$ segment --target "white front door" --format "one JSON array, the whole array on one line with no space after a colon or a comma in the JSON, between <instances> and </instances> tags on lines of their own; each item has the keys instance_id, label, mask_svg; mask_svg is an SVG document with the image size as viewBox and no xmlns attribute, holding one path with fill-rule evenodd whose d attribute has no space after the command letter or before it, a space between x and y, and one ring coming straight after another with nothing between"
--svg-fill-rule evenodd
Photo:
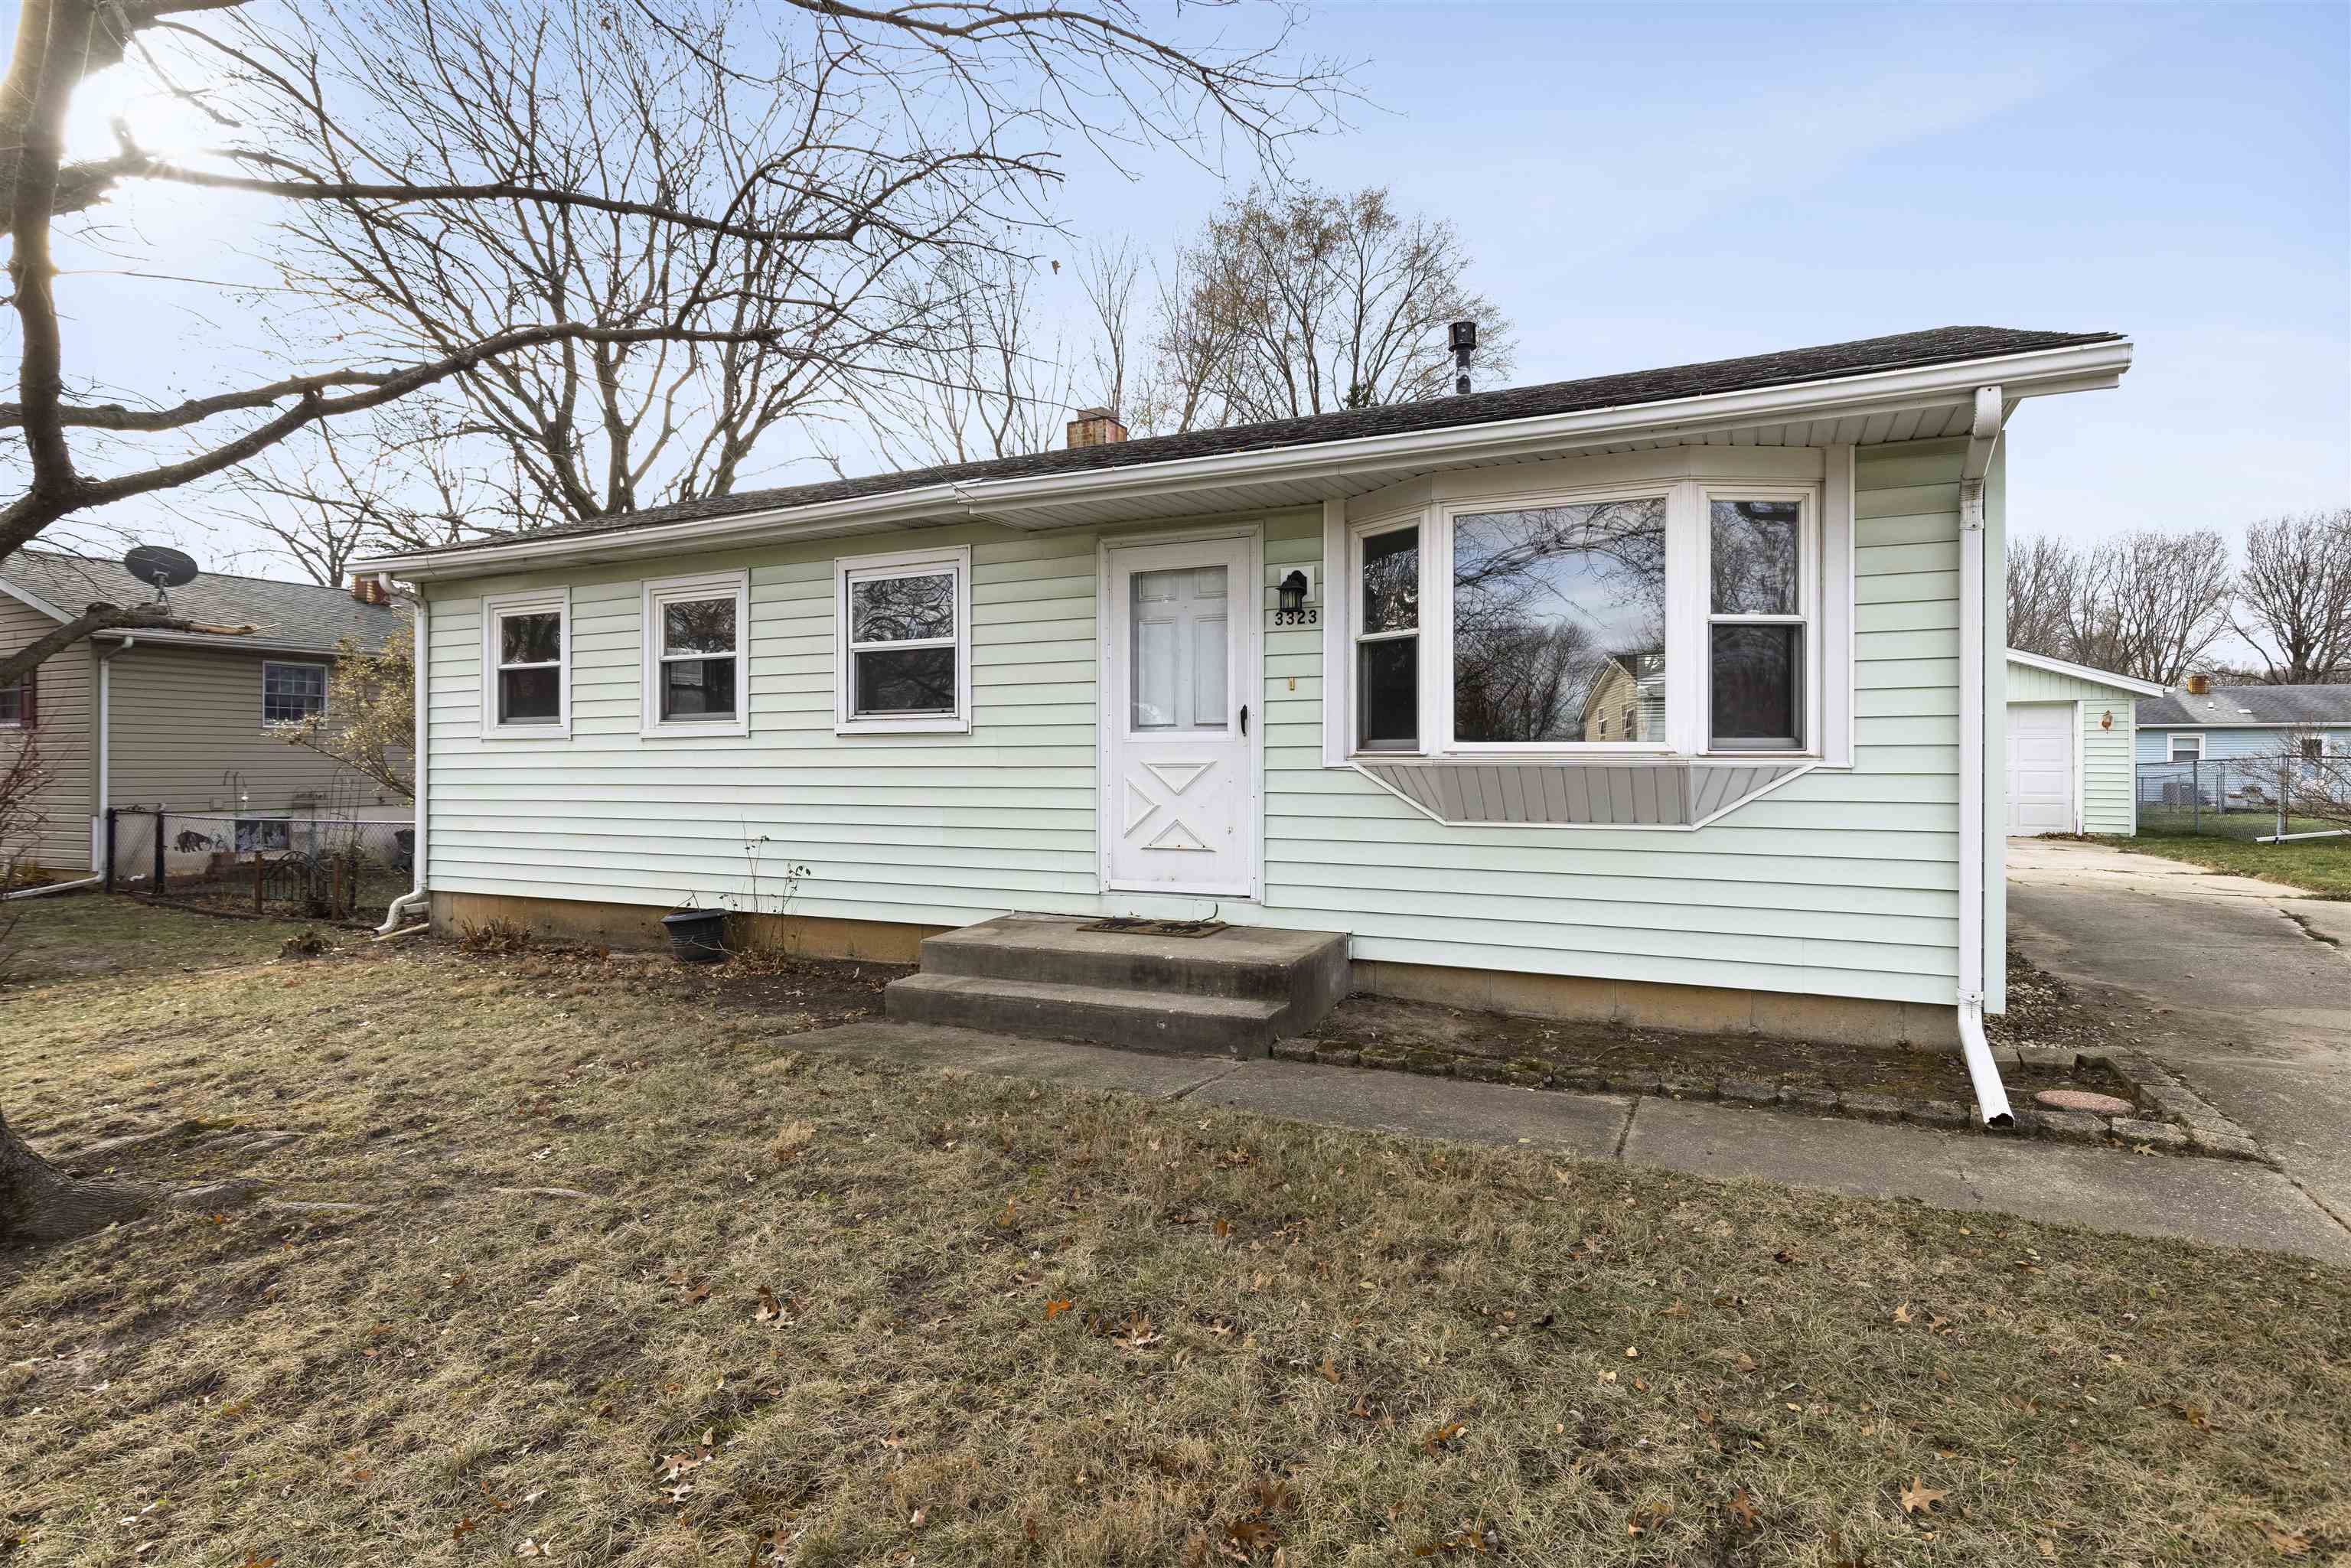
<instances>
[{"instance_id":1,"label":"white front door","mask_svg":"<svg viewBox=\"0 0 2351 1568\"><path fill-rule=\"evenodd\" d=\"M1105 547L1106 604L1102 723L1105 738L1100 824L1104 881L1109 890L1239 897L1256 894L1256 744L1261 730L1255 538L1240 535L1177 542Z\"/></svg>"},{"instance_id":2,"label":"white front door","mask_svg":"<svg viewBox=\"0 0 2351 1568\"><path fill-rule=\"evenodd\" d=\"M2074 732L2075 711L2072 704L2012 704L2008 706L2007 764L2008 831L2012 836L2075 831L2077 823L2074 795Z\"/></svg>"}]
</instances>

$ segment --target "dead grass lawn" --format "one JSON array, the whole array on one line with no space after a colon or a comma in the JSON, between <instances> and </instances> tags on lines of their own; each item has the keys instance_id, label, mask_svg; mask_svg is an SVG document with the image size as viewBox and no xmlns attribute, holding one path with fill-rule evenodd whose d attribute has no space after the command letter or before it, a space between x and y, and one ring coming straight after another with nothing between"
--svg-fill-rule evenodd
<instances>
[{"instance_id":1,"label":"dead grass lawn","mask_svg":"<svg viewBox=\"0 0 2351 1568\"><path fill-rule=\"evenodd\" d=\"M2351 1277L2297 1260L1356 1134L959 1074L899 1075L830 1061L808 1028L872 1004L882 971L800 965L713 980L639 958L475 957L412 940L362 955L82 980L0 1000L0 1102L49 1150L183 1120L301 1134L256 1164L280 1198L370 1203L367 1212L174 1211L25 1263L0 1306L0 1563L1468 1563L1483 1552L1541 1564L2236 1563L2323 1560L2351 1548ZM131 1150L127 1173L172 1182L235 1173L206 1131Z\"/></svg>"}]
</instances>

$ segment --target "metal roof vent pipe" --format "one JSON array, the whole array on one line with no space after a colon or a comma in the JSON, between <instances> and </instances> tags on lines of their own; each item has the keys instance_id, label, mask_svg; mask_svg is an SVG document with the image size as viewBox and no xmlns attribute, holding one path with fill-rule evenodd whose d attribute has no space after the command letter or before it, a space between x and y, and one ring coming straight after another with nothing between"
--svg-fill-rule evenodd
<instances>
[{"instance_id":1,"label":"metal roof vent pipe","mask_svg":"<svg viewBox=\"0 0 2351 1568\"><path fill-rule=\"evenodd\" d=\"M1469 393L1471 383L1468 373L1471 358L1478 345L1478 323L1473 320L1457 320L1448 325L1448 340L1458 371L1455 387L1457 396Z\"/></svg>"},{"instance_id":2,"label":"metal roof vent pipe","mask_svg":"<svg viewBox=\"0 0 2351 1568\"><path fill-rule=\"evenodd\" d=\"M1104 407L1091 407L1078 410L1066 424L1066 445L1071 449L1125 442L1128 437L1127 428L1119 419L1113 410Z\"/></svg>"}]
</instances>

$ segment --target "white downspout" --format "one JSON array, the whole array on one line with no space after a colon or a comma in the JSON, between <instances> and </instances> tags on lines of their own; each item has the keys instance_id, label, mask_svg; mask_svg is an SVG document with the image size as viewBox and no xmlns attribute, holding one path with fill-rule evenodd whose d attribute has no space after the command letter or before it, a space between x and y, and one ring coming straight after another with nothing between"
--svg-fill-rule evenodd
<instances>
[{"instance_id":1,"label":"white downspout","mask_svg":"<svg viewBox=\"0 0 2351 1568\"><path fill-rule=\"evenodd\" d=\"M1997 385L1979 388L1960 483L1960 707L1959 779L1959 935L1957 1013L1962 1052L1984 1125L2013 1126L2013 1116L1984 1032L1986 858L1987 674L1984 628L1987 605L1987 541L1984 482L2001 428L2002 392Z\"/></svg>"},{"instance_id":2,"label":"white downspout","mask_svg":"<svg viewBox=\"0 0 2351 1568\"><path fill-rule=\"evenodd\" d=\"M385 920L377 929L379 935L390 935L401 928L408 912L427 901L427 862L429 737L428 685L430 614L429 602L420 591L413 598L413 696L415 733L413 759L413 890L390 904ZM388 573L378 573L378 580L389 591L391 580Z\"/></svg>"}]
</instances>

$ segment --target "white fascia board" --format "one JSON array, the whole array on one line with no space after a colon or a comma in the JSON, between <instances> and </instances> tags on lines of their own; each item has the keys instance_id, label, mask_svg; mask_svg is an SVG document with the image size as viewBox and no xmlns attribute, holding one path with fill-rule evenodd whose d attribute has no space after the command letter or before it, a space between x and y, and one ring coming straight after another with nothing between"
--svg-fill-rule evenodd
<instances>
[{"instance_id":1,"label":"white fascia board","mask_svg":"<svg viewBox=\"0 0 2351 1568\"><path fill-rule=\"evenodd\" d=\"M1300 482L1357 471L1505 460L1585 444L1636 440L1673 441L1740 425L1857 416L1973 399L1995 366L2001 398L2011 399L2114 387L2132 362L2129 339L1673 400L1079 472L955 482L801 507L616 531L518 540L511 544L373 558L354 563L356 571L384 571L413 581L703 549L987 517L993 510L1134 499L1221 483Z\"/></svg>"},{"instance_id":2,"label":"white fascia board","mask_svg":"<svg viewBox=\"0 0 2351 1568\"><path fill-rule=\"evenodd\" d=\"M11 582L5 578L0 578L0 593L22 602L28 607L62 623L69 623L75 617L37 595Z\"/></svg>"},{"instance_id":3,"label":"white fascia board","mask_svg":"<svg viewBox=\"0 0 2351 1568\"><path fill-rule=\"evenodd\" d=\"M2058 659L2011 648L2007 652L2007 658L2011 663L2147 696L2163 696L2171 689L2161 685Z\"/></svg>"}]
</instances>

